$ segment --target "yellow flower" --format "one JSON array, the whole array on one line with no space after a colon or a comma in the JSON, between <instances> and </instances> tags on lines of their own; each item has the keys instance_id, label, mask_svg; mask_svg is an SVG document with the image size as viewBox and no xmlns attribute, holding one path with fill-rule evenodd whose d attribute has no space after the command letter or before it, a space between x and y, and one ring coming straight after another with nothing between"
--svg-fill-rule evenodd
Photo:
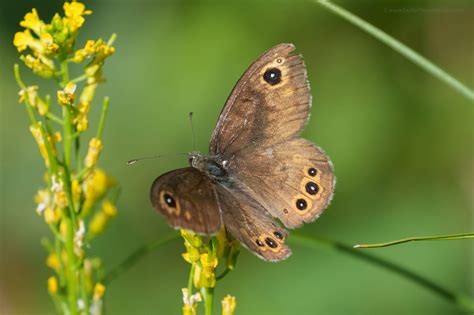
<instances>
[{"instance_id":1,"label":"yellow flower","mask_svg":"<svg viewBox=\"0 0 474 315\"><path fill-rule=\"evenodd\" d=\"M18 52L24 51L25 50L34 43L35 40L29 30L24 30L26 31L15 33L13 43L17 48Z\"/></svg>"},{"instance_id":2,"label":"yellow flower","mask_svg":"<svg viewBox=\"0 0 474 315\"><path fill-rule=\"evenodd\" d=\"M49 277L47 282L48 292L52 294L56 294L58 290L58 282L55 276L50 276L52 277Z\"/></svg>"},{"instance_id":3,"label":"yellow flower","mask_svg":"<svg viewBox=\"0 0 474 315\"><path fill-rule=\"evenodd\" d=\"M68 106L73 104L75 97L76 84L69 82L63 90L57 91L57 95L59 104L64 106Z\"/></svg>"},{"instance_id":4,"label":"yellow flower","mask_svg":"<svg viewBox=\"0 0 474 315\"><path fill-rule=\"evenodd\" d=\"M195 264L194 284L197 289L202 287L209 288L215 287L216 281L215 273L214 271L218 264L218 260L217 257L210 256L206 253L202 253L200 257L201 264Z\"/></svg>"},{"instance_id":5,"label":"yellow flower","mask_svg":"<svg viewBox=\"0 0 474 315\"><path fill-rule=\"evenodd\" d=\"M94 205L97 199L101 198L111 184L111 180L102 169L95 169L86 179L83 184L83 188L85 199L83 207L83 216L86 216L90 210Z\"/></svg>"},{"instance_id":6,"label":"yellow flower","mask_svg":"<svg viewBox=\"0 0 474 315\"><path fill-rule=\"evenodd\" d=\"M94 294L93 296L94 300L100 300L103 296L105 292L106 288L102 283L96 283L96 285L94 287Z\"/></svg>"},{"instance_id":7,"label":"yellow flower","mask_svg":"<svg viewBox=\"0 0 474 315\"><path fill-rule=\"evenodd\" d=\"M60 267L60 262L58 256L54 253L50 253L52 254L49 254L46 261L46 265L50 268L58 272Z\"/></svg>"},{"instance_id":8,"label":"yellow flower","mask_svg":"<svg viewBox=\"0 0 474 315\"><path fill-rule=\"evenodd\" d=\"M96 164L99 157L101 151L103 147L102 142L101 140L93 137L89 143L89 147L85 160L85 166L89 168L94 166Z\"/></svg>"},{"instance_id":9,"label":"yellow flower","mask_svg":"<svg viewBox=\"0 0 474 315\"><path fill-rule=\"evenodd\" d=\"M68 231L69 228L68 225L67 219L62 219L59 225L59 230L61 235L65 238L66 238Z\"/></svg>"},{"instance_id":10,"label":"yellow flower","mask_svg":"<svg viewBox=\"0 0 474 315\"><path fill-rule=\"evenodd\" d=\"M59 191L54 195L54 197L55 203L58 208L65 208L68 206L68 202L66 194L63 190Z\"/></svg>"},{"instance_id":11,"label":"yellow flower","mask_svg":"<svg viewBox=\"0 0 474 315\"><path fill-rule=\"evenodd\" d=\"M108 222L109 218L110 217L103 212L101 211L95 214L91 220L89 224L89 230L92 235L97 235L103 232Z\"/></svg>"},{"instance_id":12,"label":"yellow flower","mask_svg":"<svg viewBox=\"0 0 474 315\"><path fill-rule=\"evenodd\" d=\"M182 229L181 231L181 235L184 239L185 240L184 244L186 248L186 252L182 254L183 259L189 263L194 263L200 260L200 249L203 243L201 237L189 231Z\"/></svg>"},{"instance_id":13,"label":"yellow flower","mask_svg":"<svg viewBox=\"0 0 474 315\"><path fill-rule=\"evenodd\" d=\"M36 212L39 214L37 215L41 215L50 204L50 194L48 190L46 189L42 189L44 190L39 190L35 196L35 203L37 203L37 205Z\"/></svg>"},{"instance_id":14,"label":"yellow flower","mask_svg":"<svg viewBox=\"0 0 474 315\"><path fill-rule=\"evenodd\" d=\"M93 12L89 10L85 10L85 5L79 2L65 2L63 8L66 16L63 20L64 25L68 26L71 32L74 32L80 28L83 24L85 20L82 15L88 15Z\"/></svg>"},{"instance_id":15,"label":"yellow flower","mask_svg":"<svg viewBox=\"0 0 474 315\"><path fill-rule=\"evenodd\" d=\"M30 29L36 33L38 35L42 34L45 25L43 21L41 21L38 15L37 10L33 8L31 12L27 13L24 17L24 20L20 22L20 26L24 27L25 28Z\"/></svg>"},{"instance_id":16,"label":"yellow flower","mask_svg":"<svg viewBox=\"0 0 474 315\"><path fill-rule=\"evenodd\" d=\"M102 204L102 212L104 212L107 216L112 217L116 216L117 212L117 209L113 203L109 200L105 200Z\"/></svg>"},{"instance_id":17,"label":"yellow flower","mask_svg":"<svg viewBox=\"0 0 474 315\"><path fill-rule=\"evenodd\" d=\"M96 53L97 49L96 48L96 42L93 40L88 40L85 45L84 48L77 50L74 55L73 61L77 63L79 63L83 61L87 58L92 56L92 55Z\"/></svg>"},{"instance_id":18,"label":"yellow flower","mask_svg":"<svg viewBox=\"0 0 474 315\"><path fill-rule=\"evenodd\" d=\"M39 97L37 92L38 90L38 86L28 86L28 87L21 89L19 93L18 92L19 98L19 103L26 102L26 104L32 106L38 110L39 114L43 116L46 115L49 111L49 104L45 102Z\"/></svg>"},{"instance_id":19,"label":"yellow flower","mask_svg":"<svg viewBox=\"0 0 474 315\"><path fill-rule=\"evenodd\" d=\"M47 224L51 224L59 222L61 213L59 208L55 208L47 207L44 212L44 215L45 221Z\"/></svg>"},{"instance_id":20,"label":"yellow flower","mask_svg":"<svg viewBox=\"0 0 474 315\"><path fill-rule=\"evenodd\" d=\"M19 93L17 94L20 96L19 101L19 103L21 103L25 101L27 101L27 104L32 105L36 102L37 92L39 87L37 86L28 86L28 87L21 89Z\"/></svg>"},{"instance_id":21,"label":"yellow flower","mask_svg":"<svg viewBox=\"0 0 474 315\"><path fill-rule=\"evenodd\" d=\"M115 48L108 45L101 40L96 41L96 53L94 58L84 69L85 73L89 78L87 83L98 83L103 81L102 74L102 67L106 58L110 56L115 52Z\"/></svg>"},{"instance_id":22,"label":"yellow flower","mask_svg":"<svg viewBox=\"0 0 474 315\"><path fill-rule=\"evenodd\" d=\"M197 313L197 308L198 304L197 303L202 301L201 295L198 292L192 295L190 295L187 288L183 288L182 290L183 296L183 304L184 304L182 309L183 313L183 315L196 315Z\"/></svg>"},{"instance_id":23,"label":"yellow flower","mask_svg":"<svg viewBox=\"0 0 474 315\"><path fill-rule=\"evenodd\" d=\"M54 76L55 72L54 63L49 59L48 59L41 55L37 58L34 57L30 55L25 55L27 56L22 55L20 58L25 64L28 67L36 74L44 78L50 78Z\"/></svg>"},{"instance_id":24,"label":"yellow flower","mask_svg":"<svg viewBox=\"0 0 474 315\"><path fill-rule=\"evenodd\" d=\"M233 315L234 312L236 307L236 300L234 296L227 295L222 301L222 315Z\"/></svg>"},{"instance_id":25,"label":"yellow flower","mask_svg":"<svg viewBox=\"0 0 474 315\"><path fill-rule=\"evenodd\" d=\"M49 166L49 159L44 140L40 127L41 126L41 122L39 122L35 124L30 126L30 131L35 139L38 145L40 152L40 153L44 160L46 165Z\"/></svg>"},{"instance_id":26,"label":"yellow flower","mask_svg":"<svg viewBox=\"0 0 474 315\"><path fill-rule=\"evenodd\" d=\"M54 41L53 36L49 33L45 33L47 32L40 34L40 41L43 47L45 55L53 55L58 52L59 47Z\"/></svg>"}]
</instances>

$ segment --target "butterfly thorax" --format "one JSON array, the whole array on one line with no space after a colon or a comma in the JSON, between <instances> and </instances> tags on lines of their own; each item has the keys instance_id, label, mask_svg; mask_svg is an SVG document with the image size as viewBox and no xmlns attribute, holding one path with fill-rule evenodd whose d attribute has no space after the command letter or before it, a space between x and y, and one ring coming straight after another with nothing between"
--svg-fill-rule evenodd
<instances>
[{"instance_id":1,"label":"butterfly thorax","mask_svg":"<svg viewBox=\"0 0 474 315\"><path fill-rule=\"evenodd\" d=\"M194 151L189 154L189 162L191 166L203 172L212 179L218 181L222 181L226 179L228 174L226 169L221 161L216 157L206 156L199 152Z\"/></svg>"}]
</instances>

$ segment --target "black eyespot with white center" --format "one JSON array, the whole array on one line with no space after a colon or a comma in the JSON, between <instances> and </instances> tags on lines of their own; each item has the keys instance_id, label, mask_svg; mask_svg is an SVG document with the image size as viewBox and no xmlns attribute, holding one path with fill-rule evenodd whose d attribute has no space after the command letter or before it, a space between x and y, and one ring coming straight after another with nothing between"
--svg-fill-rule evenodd
<instances>
[{"instance_id":1,"label":"black eyespot with white center","mask_svg":"<svg viewBox=\"0 0 474 315\"><path fill-rule=\"evenodd\" d=\"M265 242L268 246L272 248L276 248L278 245L276 241L269 237L268 236L265 240Z\"/></svg>"},{"instance_id":2,"label":"black eyespot with white center","mask_svg":"<svg viewBox=\"0 0 474 315\"><path fill-rule=\"evenodd\" d=\"M268 83L271 85L275 85L281 82L281 70L280 70L277 68L268 68L263 75L263 79Z\"/></svg>"},{"instance_id":3,"label":"black eyespot with white center","mask_svg":"<svg viewBox=\"0 0 474 315\"><path fill-rule=\"evenodd\" d=\"M263 247L264 245L264 244L259 238L258 240L257 238L256 243L259 247Z\"/></svg>"},{"instance_id":4,"label":"black eyespot with white center","mask_svg":"<svg viewBox=\"0 0 474 315\"><path fill-rule=\"evenodd\" d=\"M274 231L273 235L274 234L276 238L281 240L283 239L283 235L279 232L278 231Z\"/></svg>"},{"instance_id":5,"label":"black eyespot with white center","mask_svg":"<svg viewBox=\"0 0 474 315\"><path fill-rule=\"evenodd\" d=\"M176 202L174 198L169 194L165 193L163 196L163 198L165 202L168 206L172 208L176 208Z\"/></svg>"},{"instance_id":6,"label":"black eyespot with white center","mask_svg":"<svg viewBox=\"0 0 474 315\"><path fill-rule=\"evenodd\" d=\"M319 191L319 187L316 183L312 182L308 182L305 186L306 192L311 195L316 195L318 192Z\"/></svg>"},{"instance_id":7,"label":"black eyespot with white center","mask_svg":"<svg viewBox=\"0 0 474 315\"><path fill-rule=\"evenodd\" d=\"M318 171L314 168L309 168L308 171L308 175L312 177L316 176L317 172Z\"/></svg>"},{"instance_id":8,"label":"black eyespot with white center","mask_svg":"<svg viewBox=\"0 0 474 315\"><path fill-rule=\"evenodd\" d=\"M307 204L306 200L305 200L301 198L296 200L296 207L300 210L305 210L307 208Z\"/></svg>"}]
</instances>

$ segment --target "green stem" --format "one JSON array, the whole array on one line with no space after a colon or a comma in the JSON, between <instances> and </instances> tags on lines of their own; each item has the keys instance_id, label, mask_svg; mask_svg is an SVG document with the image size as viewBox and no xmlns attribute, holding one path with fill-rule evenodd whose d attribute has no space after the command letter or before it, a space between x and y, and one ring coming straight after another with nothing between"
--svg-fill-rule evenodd
<instances>
[{"instance_id":1,"label":"green stem","mask_svg":"<svg viewBox=\"0 0 474 315\"><path fill-rule=\"evenodd\" d=\"M202 296L203 294L204 301L205 315L212 315L213 313L213 302L214 292L214 288L202 288L201 291Z\"/></svg>"},{"instance_id":2,"label":"green stem","mask_svg":"<svg viewBox=\"0 0 474 315\"><path fill-rule=\"evenodd\" d=\"M70 82L75 83L77 83L85 80L89 77L85 74L82 75L71 80Z\"/></svg>"},{"instance_id":3,"label":"green stem","mask_svg":"<svg viewBox=\"0 0 474 315\"><path fill-rule=\"evenodd\" d=\"M49 119L61 125L64 125L64 121L62 119L50 112L49 112L44 116Z\"/></svg>"},{"instance_id":4,"label":"green stem","mask_svg":"<svg viewBox=\"0 0 474 315\"><path fill-rule=\"evenodd\" d=\"M107 43L107 46L110 46L108 47L112 46L115 41L117 37L117 34L116 33L112 33L112 34Z\"/></svg>"},{"instance_id":5,"label":"green stem","mask_svg":"<svg viewBox=\"0 0 474 315\"><path fill-rule=\"evenodd\" d=\"M181 236L174 234L151 242L139 248L130 255L123 261L117 266L107 273L103 278L101 282L107 285L121 274L125 272L138 262L140 259L157 248L167 244L172 241L177 239Z\"/></svg>"},{"instance_id":6,"label":"green stem","mask_svg":"<svg viewBox=\"0 0 474 315\"><path fill-rule=\"evenodd\" d=\"M17 82L21 89L25 90L25 93L27 87L21 78L19 66L18 64L14 64L14 72L15 78ZM32 123L35 124L37 123L37 120L33 111L33 107L28 102L28 97L25 97L25 102L27 113Z\"/></svg>"},{"instance_id":7,"label":"green stem","mask_svg":"<svg viewBox=\"0 0 474 315\"><path fill-rule=\"evenodd\" d=\"M222 279L231 271L233 271L230 268L226 267L224 271L219 275L216 278L217 282L218 281Z\"/></svg>"},{"instance_id":8,"label":"green stem","mask_svg":"<svg viewBox=\"0 0 474 315\"><path fill-rule=\"evenodd\" d=\"M470 239L474 238L474 233L465 233L461 234L456 234L436 236L413 237L405 238L397 240L382 243L370 244L360 244L352 246L355 248L375 248L386 247L399 244L406 243L414 241L423 241L446 240L451 240Z\"/></svg>"},{"instance_id":9,"label":"green stem","mask_svg":"<svg viewBox=\"0 0 474 315\"><path fill-rule=\"evenodd\" d=\"M64 137L63 141L64 155L64 163L66 168L70 169L71 165L71 161L72 135L72 120L71 113L68 107L64 105L63 110L63 117L64 123L63 127Z\"/></svg>"},{"instance_id":10,"label":"green stem","mask_svg":"<svg viewBox=\"0 0 474 315\"><path fill-rule=\"evenodd\" d=\"M189 275L187 289L188 289L188 293L191 297L193 289L193 284L195 269L195 263L191 264L191 267Z\"/></svg>"},{"instance_id":11,"label":"green stem","mask_svg":"<svg viewBox=\"0 0 474 315\"><path fill-rule=\"evenodd\" d=\"M54 247L54 251L59 262L59 273L58 271L59 278L59 282L61 287L63 287L64 286L66 282L64 276L64 266L63 261L61 258L61 254L64 242L62 242L58 239L56 237Z\"/></svg>"},{"instance_id":12,"label":"green stem","mask_svg":"<svg viewBox=\"0 0 474 315\"><path fill-rule=\"evenodd\" d=\"M80 272L81 282L81 297L84 303L84 310L86 310L86 315L89 309L89 298L87 293L86 284L86 277L84 268L81 268Z\"/></svg>"},{"instance_id":13,"label":"green stem","mask_svg":"<svg viewBox=\"0 0 474 315\"><path fill-rule=\"evenodd\" d=\"M348 21L371 35L380 41L384 43L432 75L445 83L455 90L467 97L469 100L474 101L474 91L434 64L430 61L396 39L379 29L343 8L326 0L316 0L317 3Z\"/></svg>"},{"instance_id":14,"label":"green stem","mask_svg":"<svg viewBox=\"0 0 474 315\"><path fill-rule=\"evenodd\" d=\"M109 97L105 97L103 103L101 115L97 132L96 137L97 139L101 139L104 125L107 112L109 104Z\"/></svg>"},{"instance_id":15,"label":"green stem","mask_svg":"<svg viewBox=\"0 0 474 315\"><path fill-rule=\"evenodd\" d=\"M70 311L72 315L77 314L77 280L75 266L74 239L74 234L73 221L69 218L64 219L67 225L66 245L66 249L68 261L67 266L68 275L67 279L68 287L68 298Z\"/></svg>"},{"instance_id":16,"label":"green stem","mask_svg":"<svg viewBox=\"0 0 474 315\"><path fill-rule=\"evenodd\" d=\"M463 309L470 311L474 311L474 301L469 297L452 291L441 286L426 278L398 265L379 257L368 254L365 252L354 249L350 246L339 242L325 239L318 237L309 237L293 233L290 239L293 243L313 249L322 247L349 255L366 261L378 267L384 268L401 276L436 294Z\"/></svg>"}]
</instances>

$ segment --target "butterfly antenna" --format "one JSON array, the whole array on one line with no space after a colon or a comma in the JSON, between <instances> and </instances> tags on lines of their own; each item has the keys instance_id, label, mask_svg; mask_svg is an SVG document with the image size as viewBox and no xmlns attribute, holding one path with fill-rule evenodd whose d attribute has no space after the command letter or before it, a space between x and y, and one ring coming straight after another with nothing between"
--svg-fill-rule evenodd
<instances>
[{"instance_id":1,"label":"butterfly antenna","mask_svg":"<svg viewBox=\"0 0 474 315\"><path fill-rule=\"evenodd\" d=\"M176 154L163 155L159 155L144 157L140 158L132 159L128 161L127 160L127 165L132 165L138 162L138 161L152 159L160 158L165 157L177 156L184 155L188 155L188 153L178 153Z\"/></svg>"},{"instance_id":2,"label":"butterfly antenna","mask_svg":"<svg viewBox=\"0 0 474 315\"><path fill-rule=\"evenodd\" d=\"M193 151L197 150L196 149L196 140L194 126L192 118L193 116L193 112L190 112L189 114L189 118L192 134Z\"/></svg>"}]
</instances>

